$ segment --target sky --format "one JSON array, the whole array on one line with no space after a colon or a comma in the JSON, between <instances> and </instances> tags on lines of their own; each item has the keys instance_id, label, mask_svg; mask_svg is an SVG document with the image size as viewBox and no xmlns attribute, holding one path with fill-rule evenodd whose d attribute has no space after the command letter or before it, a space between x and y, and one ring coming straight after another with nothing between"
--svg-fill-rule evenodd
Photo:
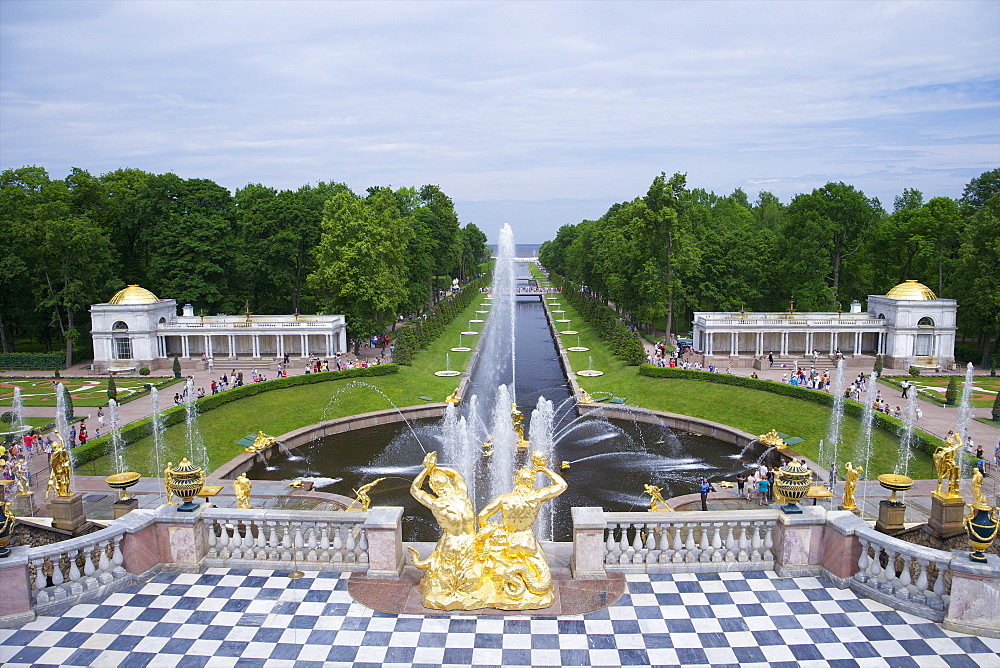
<instances>
[{"instance_id":1,"label":"sky","mask_svg":"<svg viewBox=\"0 0 1000 668\"><path fill-rule=\"evenodd\" d=\"M726 195L741 187L752 200L764 189L785 201L835 180L851 184L890 208L904 188L958 198L968 180L1000 165L1000 2L309 2L249 2L0 0L0 170L38 164L60 179L76 166L97 175L125 167L212 180L234 191L252 182L290 190L317 181L341 181L361 193L369 186L439 185L454 201L462 223L475 222L495 243L500 225L510 222L518 243L539 243L554 236L558 227L600 217L612 204L642 196L658 173L686 172L688 185Z\"/></svg>"}]
</instances>

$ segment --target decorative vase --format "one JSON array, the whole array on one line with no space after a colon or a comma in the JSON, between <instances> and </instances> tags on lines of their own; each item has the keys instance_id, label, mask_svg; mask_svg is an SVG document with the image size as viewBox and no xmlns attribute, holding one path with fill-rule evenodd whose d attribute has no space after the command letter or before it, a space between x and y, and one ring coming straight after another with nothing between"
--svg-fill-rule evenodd
<instances>
[{"instance_id":1,"label":"decorative vase","mask_svg":"<svg viewBox=\"0 0 1000 668\"><path fill-rule=\"evenodd\" d=\"M189 461L184 457L178 466L173 468L169 486L171 493L182 499L184 503L177 507L179 512L193 512L199 506L191 501L201 490L204 482L204 477L202 469Z\"/></svg>"},{"instance_id":2,"label":"decorative vase","mask_svg":"<svg viewBox=\"0 0 1000 668\"><path fill-rule=\"evenodd\" d=\"M985 551L989 549L998 532L998 519L997 515L998 509L979 506L970 506L970 512L963 519L970 543L974 549L970 556L971 561L983 563L987 561Z\"/></svg>"},{"instance_id":3,"label":"decorative vase","mask_svg":"<svg viewBox=\"0 0 1000 668\"><path fill-rule=\"evenodd\" d=\"M128 501L132 498L126 493L128 488L137 484L140 478L139 474L135 472L123 472L106 477L107 484L111 487L120 491L120 496L119 501Z\"/></svg>"},{"instance_id":4,"label":"decorative vase","mask_svg":"<svg viewBox=\"0 0 1000 668\"><path fill-rule=\"evenodd\" d=\"M787 514L803 513L797 504L807 493L812 483L812 471L793 460L780 468L776 476L775 489L787 503L780 508Z\"/></svg>"},{"instance_id":5,"label":"decorative vase","mask_svg":"<svg viewBox=\"0 0 1000 668\"><path fill-rule=\"evenodd\" d=\"M899 491L905 491L911 488L915 482L912 479L906 476L895 474L882 474L877 477L879 484L884 488L893 492L887 502L890 506L900 506L905 505L897 499L896 493Z\"/></svg>"}]
</instances>

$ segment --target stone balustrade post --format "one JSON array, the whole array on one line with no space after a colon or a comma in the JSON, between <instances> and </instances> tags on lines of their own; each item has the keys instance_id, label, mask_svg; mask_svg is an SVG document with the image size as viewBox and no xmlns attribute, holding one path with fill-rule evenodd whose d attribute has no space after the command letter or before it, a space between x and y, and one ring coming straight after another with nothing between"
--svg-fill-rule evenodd
<instances>
[{"instance_id":1,"label":"stone balustrade post","mask_svg":"<svg viewBox=\"0 0 1000 668\"><path fill-rule=\"evenodd\" d=\"M950 563L952 576L952 583L948 607L943 626L947 630L996 638L1000 638L1000 557L993 554L987 554L987 563L979 563L971 561L968 552L952 550L953 557Z\"/></svg>"},{"instance_id":2,"label":"stone balustrade post","mask_svg":"<svg viewBox=\"0 0 1000 668\"><path fill-rule=\"evenodd\" d=\"M369 511L367 520L361 526L367 536L368 550L368 563L367 576L374 578L397 578L401 575L404 565L401 528L402 507L376 506Z\"/></svg>"},{"instance_id":3,"label":"stone balustrade post","mask_svg":"<svg viewBox=\"0 0 1000 668\"><path fill-rule=\"evenodd\" d=\"M0 560L0 628L18 626L34 620L36 616L32 608L31 589L29 578L28 557L29 547L25 546L11 547L11 554L7 557Z\"/></svg>"},{"instance_id":4,"label":"stone balustrade post","mask_svg":"<svg viewBox=\"0 0 1000 668\"><path fill-rule=\"evenodd\" d=\"M822 571L824 552L824 530L826 522L826 510L817 506L802 506L802 514L787 514L783 512L778 512L778 522L776 526L774 552L776 573L782 577L797 577L817 575Z\"/></svg>"},{"instance_id":5,"label":"stone balustrade post","mask_svg":"<svg viewBox=\"0 0 1000 668\"><path fill-rule=\"evenodd\" d=\"M585 580L606 579L607 575L605 568L605 542L604 533L607 523L603 509L598 507L575 507L571 508L573 523L573 554L571 564L572 578Z\"/></svg>"},{"instance_id":6,"label":"stone balustrade post","mask_svg":"<svg viewBox=\"0 0 1000 668\"><path fill-rule=\"evenodd\" d=\"M200 503L198 509L192 512L179 513L176 506L162 505L155 512L157 548L159 553L159 562L170 565L171 570L196 571L200 568L201 561L207 555L207 534L209 526L201 517L206 505Z\"/></svg>"},{"instance_id":7,"label":"stone balustrade post","mask_svg":"<svg viewBox=\"0 0 1000 668\"><path fill-rule=\"evenodd\" d=\"M867 527L867 523L850 511L827 511L825 529L823 534L824 552L822 558L822 563L826 576L836 583L838 587L845 587L858 571L862 549L862 544L855 532L856 528Z\"/></svg>"},{"instance_id":8,"label":"stone balustrade post","mask_svg":"<svg viewBox=\"0 0 1000 668\"><path fill-rule=\"evenodd\" d=\"M123 561L122 565L129 574L141 575L160 564L160 551L158 547L156 518L157 511L149 509L136 509L116 520L117 525L125 525L125 533L122 538L120 546Z\"/></svg>"}]
</instances>

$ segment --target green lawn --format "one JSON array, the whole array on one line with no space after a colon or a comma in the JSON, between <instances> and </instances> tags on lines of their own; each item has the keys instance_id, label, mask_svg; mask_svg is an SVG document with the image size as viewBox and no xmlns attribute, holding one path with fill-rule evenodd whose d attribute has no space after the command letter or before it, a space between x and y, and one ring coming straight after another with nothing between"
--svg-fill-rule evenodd
<instances>
[{"instance_id":1,"label":"green lawn","mask_svg":"<svg viewBox=\"0 0 1000 668\"><path fill-rule=\"evenodd\" d=\"M473 304L451 324L443 335L426 349L416 354L412 367L401 366L399 374L362 379L345 379L272 391L225 405L199 416L199 425L209 456L210 468L214 469L243 451L234 441L260 430L277 435L323 420L397 407L426 404L420 397L425 396L441 401L456 388L459 379L455 377L436 377L433 372L445 369L445 354L450 354L451 369L465 369L473 353L450 352L450 348L458 345L459 332L470 329L469 321L479 307L480 300L473 300ZM150 436L126 447L126 466L144 475L157 475L152 440ZM187 454L185 424L178 424L165 431L166 453L161 461L176 461ZM108 475L114 472L111 457L104 457L81 466L79 473L89 475ZM476 344L469 336L465 339L470 348ZM473 328L481 330L481 323Z\"/></svg>"},{"instance_id":2,"label":"green lawn","mask_svg":"<svg viewBox=\"0 0 1000 668\"><path fill-rule=\"evenodd\" d=\"M12 406L15 387L21 387L23 404L29 407L55 407L56 403L54 382L61 382L70 394L75 407L95 407L107 405L107 378L84 378L70 377L64 378L32 377L18 378L4 377L0 382L0 406ZM115 377L115 382L120 402L134 392L142 391L147 383L155 384L172 379L168 377L139 376L126 378Z\"/></svg>"},{"instance_id":3,"label":"green lawn","mask_svg":"<svg viewBox=\"0 0 1000 668\"><path fill-rule=\"evenodd\" d=\"M592 368L604 372L603 376L592 378L577 378L581 386L592 394L603 391L628 399L628 403L642 407L698 417L730 425L754 434L762 434L772 429L806 439L794 448L813 461L817 461L819 441L824 438L828 427L830 412L828 407L810 402L761 391L691 380L651 378L637 375L637 367L629 367L611 354L607 346L589 327L570 305L562 300L563 317L572 318L571 329L578 330L580 344L591 349L586 352L567 352L574 371L586 369L592 360ZM897 454L898 438L878 429L873 436L871 469L874 475L893 471ZM853 458L860 425L857 419L846 417L843 424L841 471L845 460ZM934 471L930 456L917 452L910 464L911 478L934 478ZM577 335L562 335L564 347L577 346Z\"/></svg>"},{"instance_id":4,"label":"green lawn","mask_svg":"<svg viewBox=\"0 0 1000 668\"><path fill-rule=\"evenodd\" d=\"M973 388L970 398L970 405L980 407L991 407L995 400L997 392L1000 392L1000 378L987 375L981 375L973 377ZM891 379L898 382L905 379L920 389L936 393L939 398L943 399L951 376L922 376L917 377L905 376L892 376ZM964 383L964 375L959 380L959 395L960 397Z\"/></svg>"}]
</instances>

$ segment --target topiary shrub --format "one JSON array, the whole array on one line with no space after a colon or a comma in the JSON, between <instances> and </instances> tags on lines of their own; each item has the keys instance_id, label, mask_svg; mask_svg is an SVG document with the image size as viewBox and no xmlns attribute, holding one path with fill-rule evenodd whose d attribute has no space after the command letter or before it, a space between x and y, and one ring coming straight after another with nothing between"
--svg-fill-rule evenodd
<instances>
[{"instance_id":1,"label":"topiary shrub","mask_svg":"<svg viewBox=\"0 0 1000 668\"><path fill-rule=\"evenodd\" d=\"M994 401L992 409L992 417L995 422L1000 422L1000 392L998 392Z\"/></svg>"},{"instance_id":2,"label":"topiary shrub","mask_svg":"<svg viewBox=\"0 0 1000 668\"><path fill-rule=\"evenodd\" d=\"M149 368L147 367L143 367L139 369L139 374L143 376L148 376L151 372Z\"/></svg>"},{"instance_id":3,"label":"topiary shrub","mask_svg":"<svg viewBox=\"0 0 1000 668\"><path fill-rule=\"evenodd\" d=\"M874 366L873 370L876 376L881 376L883 369L883 359L881 354L877 354L875 358Z\"/></svg>"},{"instance_id":4,"label":"topiary shrub","mask_svg":"<svg viewBox=\"0 0 1000 668\"><path fill-rule=\"evenodd\" d=\"M915 366L911 366L910 368L909 366L909 373L910 375L915 377L920 376L921 372L920 368Z\"/></svg>"},{"instance_id":5,"label":"topiary shrub","mask_svg":"<svg viewBox=\"0 0 1000 668\"><path fill-rule=\"evenodd\" d=\"M179 361L179 357L175 355L172 367L173 374L175 379L179 379L181 376L181 366Z\"/></svg>"},{"instance_id":6,"label":"topiary shrub","mask_svg":"<svg viewBox=\"0 0 1000 668\"><path fill-rule=\"evenodd\" d=\"M113 400L117 402L118 396L115 380L113 376L108 378L107 389L107 396L109 401Z\"/></svg>"},{"instance_id":7,"label":"topiary shrub","mask_svg":"<svg viewBox=\"0 0 1000 668\"><path fill-rule=\"evenodd\" d=\"M13 424L16 417L15 413L12 411L6 411L0 415L0 423L9 424Z\"/></svg>"},{"instance_id":8,"label":"topiary shrub","mask_svg":"<svg viewBox=\"0 0 1000 668\"><path fill-rule=\"evenodd\" d=\"M945 401L946 405L954 405L957 403L958 395L958 377L952 376L948 383L945 396Z\"/></svg>"}]
</instances>

